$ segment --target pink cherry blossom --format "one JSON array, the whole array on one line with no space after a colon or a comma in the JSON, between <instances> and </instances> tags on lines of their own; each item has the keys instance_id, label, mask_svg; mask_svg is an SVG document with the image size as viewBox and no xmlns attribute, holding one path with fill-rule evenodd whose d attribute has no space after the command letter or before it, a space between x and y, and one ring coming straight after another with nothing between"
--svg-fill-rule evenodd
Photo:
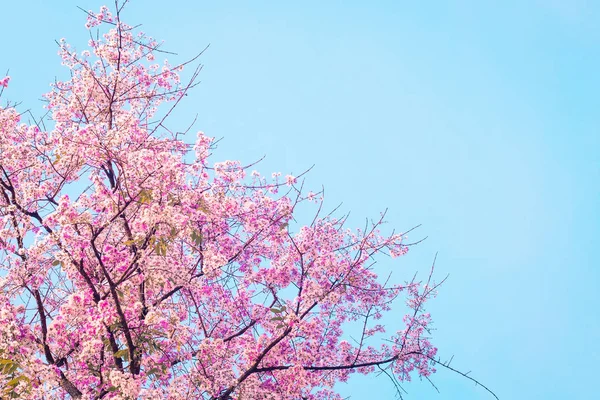
<instances>
[{"instance_id":1,"label":"pink cherry blossom","mask_svg":"<svg viewBox=\"0 0 600 400\"><path fill-rule=\"evenodd\" d=\"M192 146L168 127L170 112L195 84L199 69L193 62L172 65L165 61L150 64L161 55L158 42L121 21L120 11L102 7L98 13L89 12L86 27L100 30L83 53L75 51L65 40L60 40L59 56L72 78L54 83L46 97L51 129L22 122L18 111L11 107L0 108L0 359L0 383L4 396L32 399L48 398L103 399L340 399L333 386L355 373L372 374L381 368L401 381L434 373L436 349L429 339L430 316L423 308L439 287L429 278L424 285L414 280L394 285L378 277L373 261L386 255L399 256L406 254L405 234L381 234L383 216L362 230L348 230L345 219L321 215L322 193L302 193L301 176L274 174L271 180L237 161L211 162L212 138L199 131ZM315 207L316 216L303 225L296 221L298 206L306 202ZM393 306L404 308L404 320L395 312L396 326L385 326L376 321ZM179 71L191 67L191 81L181 82ZM358 337L349 338L348 326L361 326ZM8 87L8 76L0 80L0 86Z\"/></svg>"}]
</instances>

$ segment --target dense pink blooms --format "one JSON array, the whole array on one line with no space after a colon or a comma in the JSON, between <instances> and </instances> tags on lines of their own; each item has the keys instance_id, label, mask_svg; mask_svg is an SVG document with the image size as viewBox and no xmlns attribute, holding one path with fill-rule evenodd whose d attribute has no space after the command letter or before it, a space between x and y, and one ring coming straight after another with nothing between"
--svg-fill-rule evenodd
<instances>
[{"instance_id":1,"label":"dense pink blooms","mask_svg":"<svg viewBox=\"0 0 600 400\"><path fill-rule=\"evenodd\" d=\"M372 267L377 256L406 254L405 235L381 235L379 219L365 230L348 230L343 219L319 215L299 226L294 217L299 203L321 203L321 194L302 193L299 177L274 175L272 180L248 170L236 161L208 162L213 140L200 131L192 147L165 126L167 115L193 84L180 82L182 66L155 62L157 42L120 21L119 14L103 7L99 13L89 13L87 28L108 30L90 41L90 49L78 53L64 40L59 41L61 62L70 69L71 79L57 82L45 97L54 126L27 125L13 108L0 108L0 362L0 382L4 395L27 399L53 398L122 399L340 399L332 387L355 372L369 374L384 368L401 380L430 375L436 350L427 339L430 316L423 310L424 302L434 294L434 283L383 284ZM395 327L383 327L377 321L396 298L404 298L408 313ZM354 322L357 327L350 336L345 329ZM8 77L0 79L0 86L7 87Z\"/></svg>"}]
</instances>

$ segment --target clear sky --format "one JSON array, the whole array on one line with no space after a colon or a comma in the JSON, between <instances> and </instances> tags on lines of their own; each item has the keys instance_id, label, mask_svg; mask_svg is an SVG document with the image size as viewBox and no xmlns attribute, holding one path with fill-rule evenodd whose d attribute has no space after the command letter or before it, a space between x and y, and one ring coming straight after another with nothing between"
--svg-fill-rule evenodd
<instances>
[{"instance_id":1,"label":"clear sky","mask_svg":"<svg viewBox=\"0 0 600 400\"><path fill-rule=\"evenodd\" d=\"M267 154L261 172L298 173L315 164L306 184L312 188L326 187L326 204L350 212L355 225L389 207L389 225L402 231L422 223L412 239L429 238L391 265L401 278L421 269L423 276L437 251L437 278L451 275L429 308L435 320L434 340L444 360L454 355L453 366L469 372L495 391L502 400L539 399L591 399L599 396L596 385L600 359L600 271L600 23L600 2L580 0L456 1L427 2L330 0L276 1L135 0L123 16L128 23L143 23L148 34L166 40L166 48L180 54L172 60L178 62L211 44L203 59L202 83L176 114L182 128L198 114L196 129L223 139L215 159L240 159L247 163ZM0 71L10 68L11 86L4 96L42 113L38 99L55 76L65 76L53 41L62 37L79 44L86 43L85 17L75 6L98 10L103 0L1 1L0 14L2 40ZM406 399L491 399L487 393L459 376L443 370L433 378L440 395L425 381L406 384ZM353 399L393 399L393 387L385 377L358 378L338 388Z\"/></svg>"}]
</instances>

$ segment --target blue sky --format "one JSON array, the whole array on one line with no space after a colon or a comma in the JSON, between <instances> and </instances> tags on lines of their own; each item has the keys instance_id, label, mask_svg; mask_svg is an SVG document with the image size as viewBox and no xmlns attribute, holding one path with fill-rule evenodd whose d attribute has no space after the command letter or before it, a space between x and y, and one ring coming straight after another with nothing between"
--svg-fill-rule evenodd
<instances>
[{"instance_id":1,"label":"blue sky","mask_svg":"<svg viewBox=\"0 0 600 400\"><path fill-rule=\"evenodd\" d=\"M444 360L454 355L453 366L470 372L505 400L534 399L589 399L597 396L596 382L600 353L599 249L600 245L600 24L600 3L575 0L486 2L458 0L452 2L358 1L145 1L137 0L124 12L127 22L144 24L144 31L166 41L166 48L180 54L173 61L182 60L211 43L203 58L202 83L178 112L176 122L185 127L198 113L197 129L223 139L214 159L240 159L246 163L267 155L259 169L264 172L298 173L315 164L306 184L316 189L323 183L330 208L343 201L342 211L351 211L355 226L387 208L389 225L402 231L422 223L412 238L429 237L402 259L382 264L404 278L419 269L424 275L437 251L437 278L450 277L429 309L435 320L434 339ZM1 70L10 68L11 84L6 96L41 114L41 103L36 101L56 76L64 77L53 40L64 37L75 43L86 43L85 17L75 6L97 10L102 3L88 0L28 1L3 3ZM489 394L457 375L442 370L434 378L439 394L426 382L406 383L407 399L490 399ZM393 386L384 378L360 377L339 388L353 399L393 398Z\"/></svg>"}]
</instances>

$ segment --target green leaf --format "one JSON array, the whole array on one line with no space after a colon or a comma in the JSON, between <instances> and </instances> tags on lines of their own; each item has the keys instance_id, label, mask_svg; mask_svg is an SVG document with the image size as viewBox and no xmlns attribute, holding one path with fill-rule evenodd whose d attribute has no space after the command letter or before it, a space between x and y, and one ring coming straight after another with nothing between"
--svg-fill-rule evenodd
<instances>
[{"instance_id":1,"label":"green leaf","mask_svg":"<svg viewBox=\"0 0 600 400\"><path fill-rule=\"evenodd\" d=\"M157 351L161 349L152 341L148 341L149 354L152 354L157 352Z\"/></svg>"},{"instance_id":2,"label":"green leaf","mask_svg":"<svg viewBox=\"0 0 600 400\"><path fill-rule=\"evenodd\" d=\"M274 313L281 313L282 311L281 309L273 308L269 309Z\"/></svg>"},{"instance_id":3,"label":"green leaf","mask_svg":"<svg viewBox=\"0 0 600 400\"><path fill-rule=\"evenodd\" d=\"M12 379L6 383L6 386L13 386L13 387L17 386L20 381L27 381L29 384L30 380L27 376L21 375L17 377L16 377L13 379Z\"/></svg>"},{"instance_id":4,"label":"green leaf","mask_svg":"<svg viewBox=\"0 0 600 400\"><path fill-rule=\"evenodd\" d=\"M128 348L125 348L114 353L114 356L118 358L122 358L126 360L130 359L129 358L129 352Z\"/></svg>"},{"instance_id":5,"label":"green leaf","mask_svg":"<svg viewBox=\"0 0 600 400\"><path fill-rule=\"evenodd\" d=\"M121 326L120 322L116 322L114 323L110 325L109 324L109 328L113 331L121 328Z\"/></svg>"},{"instance_id":6,"label":"green leaf","mask_svg":"<svg viewBox=\"0 0 600 400\"><path fill-rule=\"evenodd\" d=\"M202 233L200 233L194 230L193 232L192 230L191 238L197 247L200 247L202 243L203 237Z\"/></svg>"},{"instance_id":7,"label":"green leaf","mask_svg":"<svg viewBox=\"0 0 600 400\"><path fill-rule=\"evenodd\" d=\"M58 260L54 260L52 263L52 266L57 266L62 263Z\"/></svg>"},{"instance_id":8,"label":"green leaf","mask_svg":"<svg viewBox=\"0 0 600 400\"><path fill-rule=\"evenodd\" d=\"M163 371L159 368L158 368L155 367L151 369L145 374L149 375L158 374L156 373L161 372Z\"/></svg>"},{"instance_id":9,"label":"green leaf","mask_svg":"<svg viewBox=\"0 0 600 400\"><path fill-rule=\"evenodd\" d=\"M5 359L1 360L3 361L0 365L0 371L4 374L12 374L18 367L19 369L19 364L11 360Z\"/></svg>"},{"instance_id":10,"label":"green leaf","mask_svg":"<svg viewBox=\"0 0 600 400\"><path fill-rule=\"evenodd\" d=\"M284 319L283 317L279 316L275 317L274 317L269 320L273 321L283 321Z\"/></svg>"},{"instance_id":11,"label":"green leaf","mask_svg":"<svg viewBox=\"0 0 600 400\"><path fill-rule=\"evenodd\" d=\"M206 214L210 214L210 213L207 207L205 201L201 199L198 204L198 209L202 211L202 212Z\"/></svg>"},{"instance_id":12,"label":"green leaf","mask_svg":"<svg viewBox=\"0 0 600 400\"><path fill-rule=\"evenodd\" d=\"M152 198L151 191L146 189L144 189L140 191L139 196L139 202L143 204L148 204L151 202Z\"/></svg>"},{"instance_id":13,"label":"green leaf","mask_svg":"<svg viewBox=\"0 0 600 400\"><path fill-rule=\"evenodd\" d=\"M155 245L155 251L158 255L162 256L166 256L167 252L167 243L163 238L159 239Z\"/></svg>"},{"instance_id":14,"label":"green leaf","mask_svg":"<svg viewBox=\"0 0 600 400\"><path fill-rule=\"evenodd\" d=\"M14 363L9 366L7 366L5 367L6 371L5 373L7 374L11 374L15 372L18 369L19 365L15 363Z\"/></svg>"}]
</instances>

